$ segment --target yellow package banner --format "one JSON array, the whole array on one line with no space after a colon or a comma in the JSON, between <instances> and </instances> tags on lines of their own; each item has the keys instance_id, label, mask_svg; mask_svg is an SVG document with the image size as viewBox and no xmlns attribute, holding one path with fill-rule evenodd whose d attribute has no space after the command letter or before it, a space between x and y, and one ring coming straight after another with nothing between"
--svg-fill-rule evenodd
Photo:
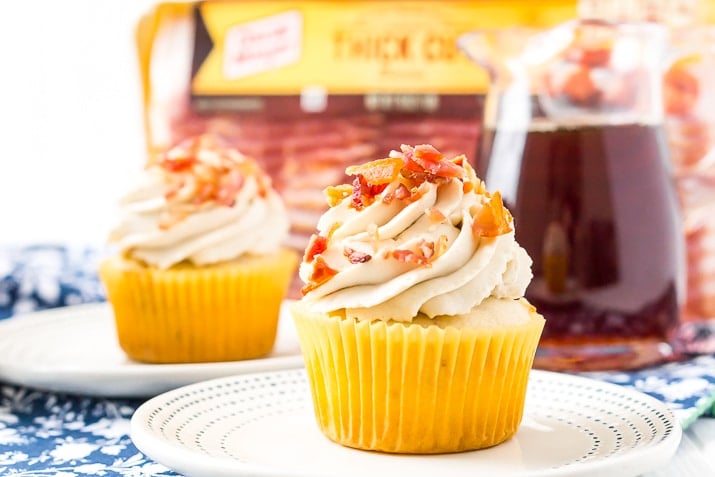
<instances>
[{"instance_id":1,"label":"yellow package banner","mask_svg":"<svg viewBox=\"0 0 715 477\"><path fill-rule=\"evenodd\" d=\"M485 91L487 76L457 50L456 41L459 35L472 29L498 26L548 24L574 13L574 2L549 2L553 8L548 9L540 2L484 1L372 1L336 2L318 1L299 2L291 1L207 1L197 4L193 12L196 29L194 65L195 69L191 87L193 95L240 95L300 94L307 88L318 88L329 94L362 94L368 92L466 94Z\"/></svg>"}]
</instances>

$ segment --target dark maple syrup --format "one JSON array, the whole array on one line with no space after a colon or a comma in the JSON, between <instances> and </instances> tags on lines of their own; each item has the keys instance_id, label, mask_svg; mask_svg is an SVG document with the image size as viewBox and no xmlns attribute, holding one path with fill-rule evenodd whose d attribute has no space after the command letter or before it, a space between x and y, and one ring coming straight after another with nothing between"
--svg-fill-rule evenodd
<instances>
[{"instance_id":1,"label":"dark maple syrup","mask_svg":"<svg viewBox=\"0 0 715 477\"><path fill-rule=\"evenodd\" d=\"M670 178L666 145L661 127L641 124L621 124L578 127L536 128L526 131L485 129L476 170L491 190L500 190L515 219L517 240L532 256L534 277L525 295L547 319L535 363L536 367L561 370L629 369L656 363L669 358L668 339L678 323L679 292L682 269L682 242L679 216L674 188Z\"/></svg>"}]
</instances>

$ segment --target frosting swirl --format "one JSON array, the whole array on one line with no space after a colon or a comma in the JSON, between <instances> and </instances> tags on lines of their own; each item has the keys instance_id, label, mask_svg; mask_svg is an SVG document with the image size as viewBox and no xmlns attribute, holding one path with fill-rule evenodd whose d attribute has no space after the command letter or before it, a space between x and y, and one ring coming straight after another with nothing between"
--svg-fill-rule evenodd
<instances>
[{"instance_id":1,"label":"frosting swirl","mask_svg":"<svg viewBox=\"0 0 715 477\"><path fill-rule=\"evenodd\" d=\"M184 261L200 266L237 258L245 254L268 254L277 251L288 234L289 224L286 211L280 197L271 187L270 178L262 172L255 161L222 144L213 136L203 135L186 141L167 151L155 162L146 167L133 189L120 200L120 218L109 239L110 243L115 243L123 254L161 269L165 269Z\"/></svg>"},{"instance_id":2,"label":"frosting swirl","mask_svg":"<svg viewBox=\"0 0 715 477\"><path fill-rule=\"evenodd\" d=\"M355 177L353 184L327 188L326 193L331 208L320 218L317 233L311 239L300 268L300 276L305 283L303 300L318 311L328 312L345 309L346 316L364 320L385 320L408 321L420 315L431 317L466 314L489 297L511 299L521 298L531 278L531 258L515 241L512 217L502 203L500 193L489 194L463 155L448 159L430 145L415 146L402 146L401 152L394 151L388 158L349 168L347 174Z\"/></svg>"}]
</instances>

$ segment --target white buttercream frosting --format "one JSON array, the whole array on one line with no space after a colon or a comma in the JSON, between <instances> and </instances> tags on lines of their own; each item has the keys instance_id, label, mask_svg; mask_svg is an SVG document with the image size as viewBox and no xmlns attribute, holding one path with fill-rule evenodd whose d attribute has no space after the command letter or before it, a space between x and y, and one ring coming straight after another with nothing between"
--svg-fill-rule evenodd
<instances>
[{"instance_id":1,"label":"white buttercream frosting","mask_svg":"<svg viewBox=\"0 0 715 477\"><path fill-rule=\"evenodd\" d=\"M531 259L515 240L511 215L503 208L499 195L488 193L463 156L451 159L441 158L431 146L403 147L401 153L393 153L393 157L404 160L404 169L386 185L373 191L366 204L355 200L367 187L360 188L360 175L355 173L356 181L351 194L346 194L320 218L318 229L300 267L300 276L306 283L304 301L317 311L328 312L345 309L346 316L364 320L386 320L409 321L419 315L430 317L468 314L488 298L505 299L520 299L531 279ZM498 229L491 226L489 214L484 214L485 207L495 210L504 223ZM408 197L394 198L396 189L402 186L411 192ZM424 170L415 175L415 156ZM451 163L444 174L440 165L443 160ZM421 154L429 160L419 160Z\"/></svg>"},{"instance_id":2,"label":"white buttercream frosting","mask_svg":"<svg viewBox=\"0 0 715 477\"><path fill-rule=\"evenodd\" d=\"M268 254L276 252L288 235L289 223L286 210L279 196L272 188L269 179L253 160L207 136L200 136L171 149L154 163L146 167L134 186L120 201L120 218L110 237L110 241L118 246L122 254L161 269L165 269L184 261L197 265L205 265L234 259L246 254Z\"/></svg>"}]
</instances>

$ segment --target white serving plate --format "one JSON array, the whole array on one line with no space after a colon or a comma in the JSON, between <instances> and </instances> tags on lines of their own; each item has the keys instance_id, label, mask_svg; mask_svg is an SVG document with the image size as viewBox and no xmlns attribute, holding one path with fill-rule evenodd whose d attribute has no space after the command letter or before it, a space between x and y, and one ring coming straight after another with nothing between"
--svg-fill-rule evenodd
<instances>
[{"instance_id":1,"label":"white serving plate","mask_svg":"<svg viewBox=\"0 0 715 477\"><path fill-rule=\"evenodd\" d=\"M137 409L131 421L131 438L139 450L158 462L188 477L252 476L293 477L392 477L404 475L414 477L509 476L532 477L587 476L634 477L657 468L667 462L675 454L682 435L681 426L663 403L647 395L611 384L577 376L534 370L530 378L523 422L514 438L496 447L476 451L441 455L398 455L356 450L333 443L323 436L316 426L304 368L229 377L189 385L152 398Z\"/></svg>"},{"instance_id":2,"label":"white serving plate","mask_svg":"<svg viewBox=\"0 0 715 477\"><path fill-rule=\"evenodd\" d=\"M0 322L0 381L54 391L113 397L142 397L153 396L174 388L208 379L239 374L302 367L303 362L295 330L286 308L287 302L283 303L277 338L273 351L266 358L230 362L187 364L145 364L130 360L118 346L111 307L106 303L73 306L20 315Z\"/></svg>"}]
</instances>

